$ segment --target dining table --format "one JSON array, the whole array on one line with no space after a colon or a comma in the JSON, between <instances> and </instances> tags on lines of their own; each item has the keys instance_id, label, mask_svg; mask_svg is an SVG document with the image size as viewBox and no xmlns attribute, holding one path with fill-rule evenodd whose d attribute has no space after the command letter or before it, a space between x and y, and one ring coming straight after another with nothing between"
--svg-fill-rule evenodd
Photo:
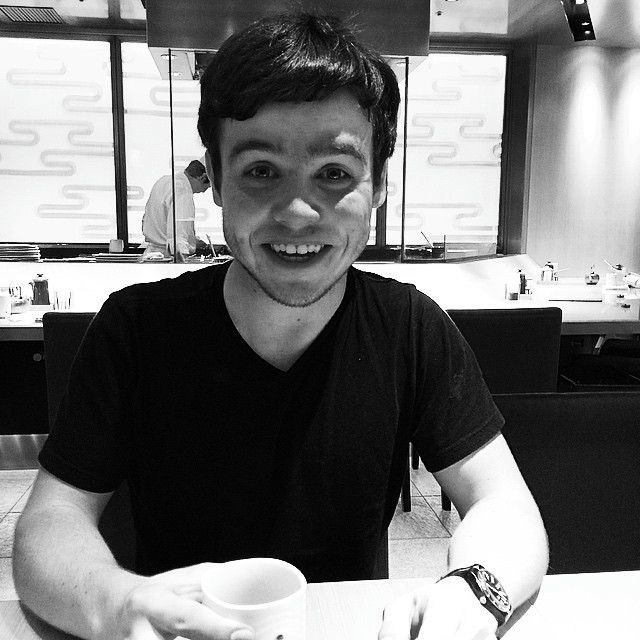
<instances>
[{"instance_id":1,"label":"dining table","mask_svg":"<svg viewBox=\"0 0 640 640\"><path fill-rule=\"evenodd\" d=\"M623 571L585 574L546 575L539 591L515 611L499 635L512 640L640 640L640 571ZM393 579L316 583L309 584L307 591L307 640L376 640L385 606L398 597L433 583L437 578L403 578ZM0 639L5 640L71 640L75 637L55 629L36 617L16 600L0 601Z\"/></svg>"}]
</instances>

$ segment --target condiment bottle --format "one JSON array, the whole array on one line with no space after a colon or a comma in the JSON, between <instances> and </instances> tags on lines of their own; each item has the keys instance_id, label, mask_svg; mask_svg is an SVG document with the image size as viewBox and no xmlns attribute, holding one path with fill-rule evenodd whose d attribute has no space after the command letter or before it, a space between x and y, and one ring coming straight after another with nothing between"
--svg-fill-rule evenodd
<instances>
[{"instance_id":1,"label":"condiment bottle","mask_svg":"<svg viewBox=\"0 0 640 640\"><path fill-rule=\"evenodd\" d=\"M520 269L518 270L519 274L519 279L520 283L519 290L520 295L522 295L526 293L527 285L526 277L522 270Z\"/></svg>"}]
</instances>

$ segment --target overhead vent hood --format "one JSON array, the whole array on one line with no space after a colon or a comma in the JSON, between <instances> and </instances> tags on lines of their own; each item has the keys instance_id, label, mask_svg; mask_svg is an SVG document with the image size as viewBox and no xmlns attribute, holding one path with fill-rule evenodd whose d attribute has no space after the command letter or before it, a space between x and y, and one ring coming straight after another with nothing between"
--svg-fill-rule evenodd
<instances>
[{"instance_id":1,"label":"overhead vent hood","mask_svg":"<svg viewBox=\"0 0 640 640\"><path fill-rule=\"evenodd\" d=\"M63 19L53 7L39 7L17 6L0 5L0 13L11 22L16 23L56 24L64 24Z\"/></svg>"},{"instance_id":2,"label":"overhead vent hood","mask_svg":"<svg viewBox=\"0 0 640 640\"><path fill-rule=\"evenodd\" d=\"M180 4L172 0L146 0L147 28L147 43L150 48L210 51L215 50L233 33L255 20L270 15L300 10L337 16L346 20L359 34L361 40L379 52L386 55L423 56L428 53L430 0L298 0L294 2L279 0L240 0L181 0Z\"/></svg>"}]
</instances>

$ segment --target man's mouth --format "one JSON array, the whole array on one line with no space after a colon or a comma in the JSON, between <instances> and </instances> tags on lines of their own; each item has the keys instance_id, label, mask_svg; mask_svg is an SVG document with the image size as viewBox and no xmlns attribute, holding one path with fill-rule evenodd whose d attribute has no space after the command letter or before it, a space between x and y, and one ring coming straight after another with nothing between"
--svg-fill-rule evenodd
<instances>
[{"instance_id":1,"label":"man's mouth","mask_svg":"<svg viewBox=\"0 0 640 640\"><path fill-rule=\"evenodd\" d=\"M272 243L268 245L273 252L280 257L291 260L307 260L312 258L318 254L324 249L326 245L318 244L287 244L283 243L277 244Z\"/></svg>"}]
</instances>

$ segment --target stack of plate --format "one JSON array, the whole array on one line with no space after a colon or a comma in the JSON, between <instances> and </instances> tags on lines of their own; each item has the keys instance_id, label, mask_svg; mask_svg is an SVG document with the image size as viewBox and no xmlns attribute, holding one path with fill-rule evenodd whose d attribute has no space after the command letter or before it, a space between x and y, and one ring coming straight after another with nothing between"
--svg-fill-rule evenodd
<instances>
[{"instance_id":1,"label":"stack of plate","mask_svg":"<svg viewBox=\"0 0 640 640\"><path fill-rule=\"evenodd\" d=\"M93 256L97 262L140 262L141 254L110 253L96 253L98 254L93 254Z\"/></svg>"},{"instance_id":2,"label":"stack of plate","mask_svg":"<svg viewBox=\"0 0 640 640\"><path fill-rule=\"evenodd\" d=\"M0 243L0 260L5 261L36 261L40 260L40 251L38 245L24 244Z\"/></svg>"}]
</instances>

